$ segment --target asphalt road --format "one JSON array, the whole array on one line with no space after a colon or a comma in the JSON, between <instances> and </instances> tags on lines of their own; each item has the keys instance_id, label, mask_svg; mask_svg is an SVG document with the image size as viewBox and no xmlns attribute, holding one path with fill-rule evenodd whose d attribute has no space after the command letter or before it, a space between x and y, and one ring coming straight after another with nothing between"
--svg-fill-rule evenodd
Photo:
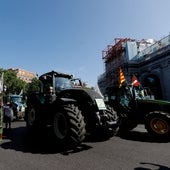
<instances>
[{"instance_id":1,"label":"asphalt road","mask_svg":"<svg viewBox=\"0 0 170 170\"><path fill-rule=\"evenodd\" d=\"M145 131L142 126L138 126L137 128L130 132L124 137L116 136L106 141L102 141L98 139L88 139L79 147L74 150L70 150L57 146L57 143L53 141L53 138L49 131L45 130L39 133L33 135L27 132L26 126L24 121L19 121L17 122L12 122L12 130L9 132L5 131L4 134L3 141L1 142L0 153L0 170L68 170L170 170L170 141L164 142L158 142L153 140Z\"/></svg>"}]
</instances>

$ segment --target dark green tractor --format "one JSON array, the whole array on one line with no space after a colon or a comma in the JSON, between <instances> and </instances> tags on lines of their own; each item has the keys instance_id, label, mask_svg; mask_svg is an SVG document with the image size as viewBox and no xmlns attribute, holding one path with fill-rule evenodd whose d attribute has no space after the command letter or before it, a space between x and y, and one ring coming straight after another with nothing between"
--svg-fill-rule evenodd
<instances>
[{"instance_id":1,"label":"dark green tractor","mask_svg":"<svg viewBox=\"0 0 170 170\"><path fill-rule=\"evenodd\" d=\"M117 131L118 127L118 118L116 113L106 106L103 99L101 95L95 91L88 88L83 88L80 80L76 81L75 80L72 75L51 71L40 76L39 79L41 83L41 87L39 92L35 92L29 95L27 101L27 106L25 116L26 122L28 129L33 129L37 128L41 130L41 127L49 126L53 130L54 134L59 143L76 145L81 143L85 138L86 134L93 134L98 133L101 137L104 136L110 137L114 135Z\"/></svg>"},{"instance_id":2,"label":"dark green tractor","mask_svg":"<svg viewBox=\"0 0 170 170\"><path fill-rule=\"evenodd\" d=\"M155 138L162 139L166 139L170 137L170 102L168 101L158 100L154 100L153 97L149 96L147 92L147 89L142 88L141 86L124 85L120 88L116 87L113 87L107 88L107 94L109 105L111 105L118 114L119 115L121 120L120 131L122 133L126 132L127 130L131 130L140 124L143 124L150 135L151 135Z\"/></svg>"}]
</instances>

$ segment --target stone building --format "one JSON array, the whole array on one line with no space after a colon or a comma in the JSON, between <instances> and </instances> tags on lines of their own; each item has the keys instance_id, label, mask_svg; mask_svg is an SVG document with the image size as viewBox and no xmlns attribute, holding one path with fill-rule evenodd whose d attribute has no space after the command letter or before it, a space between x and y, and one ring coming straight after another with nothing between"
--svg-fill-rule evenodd
<instances>
[{"instance_id":1,"label":"stone building","mask_svg":"<svg viewBox=\"0 0 170 170\"><path fill-rule=\"evenodd\" d=\"M11 68L8 70L11 70L15 72L18 78L19 78L27 83L30 83L31 82L33 78L37 77L35 73L28 71L27 71L23 69L19 68L15 69L17 68Z\"/></svg>"},{"instance_id":2,"label":"stone building","mask_svg":"<svg viewBox=\"0 0 170 170\"><path fill-rule=\"evenodd\" d=\"M125 75L127 81L130 83L133 75L136 75L141 84L146 87L149 87L151 91L154 95L156 99L162 99L170 101L170 90L169 86L170 80L170 35L158 41L150 39L145 40L137 41L133 39L115 39L115 44L107 46L107 49L102 52L102 58L105 64L105 72L98 77L98 85L103 95L107 87L115 86L118 85L118 71L121 66Z\"/></svg>"}]
</instances>

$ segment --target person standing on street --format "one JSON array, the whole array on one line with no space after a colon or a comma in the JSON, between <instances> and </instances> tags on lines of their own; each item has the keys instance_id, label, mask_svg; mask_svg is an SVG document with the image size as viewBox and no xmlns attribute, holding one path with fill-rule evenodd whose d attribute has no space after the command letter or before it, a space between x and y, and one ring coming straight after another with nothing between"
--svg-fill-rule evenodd
<instances>
[{"instance_id":1,"label":"person standing on street","mask_svg":"<svg viewBox=\"0 0 170 170\"><path fill-rule=\"evenodd\" d=\"M8 128L11 129L11 123L13 119L13 111L12 106L10 102L7 102L6 106L4 106L4 121L6 129Z\"/></svg>"}]
</instances>

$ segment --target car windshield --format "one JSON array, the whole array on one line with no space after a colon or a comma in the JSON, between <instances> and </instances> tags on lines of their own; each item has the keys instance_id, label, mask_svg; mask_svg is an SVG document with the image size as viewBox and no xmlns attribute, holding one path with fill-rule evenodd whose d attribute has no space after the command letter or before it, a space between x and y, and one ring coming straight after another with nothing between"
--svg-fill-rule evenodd
<instances>
[{"instance_id":1,"label":"car windshield","mask_svg":"<svg viewBox=\"0 0 170 170\"><path fill-rule=\"evenodd\" d=\"M61 77L56 77L55 80L55 91L58 92L65 89L73 88L73 84L71 80L67 78Z\"/></svg>"}]
</instances>

